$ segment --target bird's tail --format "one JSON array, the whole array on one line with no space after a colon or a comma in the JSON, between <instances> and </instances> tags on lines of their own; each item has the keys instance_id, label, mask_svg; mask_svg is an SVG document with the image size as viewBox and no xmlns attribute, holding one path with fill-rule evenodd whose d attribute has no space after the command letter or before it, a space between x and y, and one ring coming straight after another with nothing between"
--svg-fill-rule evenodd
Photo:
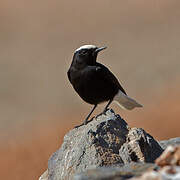
<instances>
[{"instance_id":1,"label":"bird's tail","mask_svg":"<svg viewBox=\"0 0 180 180\"><path fill-rule=\"evenodd\" d=\"M119 91L115 96L113 100L115 100L121 108L129 110L135 109L133 108L137 107L143 107L142 105L138 103L133 99L129 97L119 90Z\"/></svg>"}]
</instances>

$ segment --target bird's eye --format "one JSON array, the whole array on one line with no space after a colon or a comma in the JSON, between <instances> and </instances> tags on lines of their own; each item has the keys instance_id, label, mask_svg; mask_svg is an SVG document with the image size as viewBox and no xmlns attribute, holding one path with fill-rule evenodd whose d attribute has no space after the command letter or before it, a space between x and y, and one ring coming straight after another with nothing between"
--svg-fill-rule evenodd
<instances>
[{"instance_id":1,"label":"bird's eye","mask_svg":"<svg viewBox=\"0 0 180 180\"><path fill-rule=\"evenodd\" d=\"M86 55L87 53L86 49L85 51L84 49L83 52L82 50L80 54L82 55Z\"/></svg>"}]
</instances>

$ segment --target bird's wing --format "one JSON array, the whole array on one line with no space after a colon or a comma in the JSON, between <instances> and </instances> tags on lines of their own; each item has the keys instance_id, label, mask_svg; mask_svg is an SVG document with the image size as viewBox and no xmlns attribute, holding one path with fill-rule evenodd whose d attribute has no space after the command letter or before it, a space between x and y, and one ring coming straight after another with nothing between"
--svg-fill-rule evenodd
<instances>
[{"instance_id":1,"label":"bird's wing","mask_svg":"<svg viewBox=\"0 0 180 180\"><path fill-rule=\"evenodd\" d=\"M103 65L99 63L97 63L98 67L100 67L99 71L102 77L103 78L107 81L110 81L109 84L110 82L115 85L125 94L126 94L125 90L123 88L120 84L118 80L108 68Z\"/></svg>"},{"instance_id":2,"label":"bird's wing","mask_svg":"<svg viewBox=\"0 0 180 180\"><path fill-rule=\"evenodd\" d=\"M111 72L108 68L103 65L99 63L98 62L96 66L89 66L89 67L86 73L94 73L95 71L95 76L102 81L106 82L107 84L107 86L117 88L123 92L125 94L126 94L125 90L122 87L117 79Z\"/></svg>"}]
</instances>

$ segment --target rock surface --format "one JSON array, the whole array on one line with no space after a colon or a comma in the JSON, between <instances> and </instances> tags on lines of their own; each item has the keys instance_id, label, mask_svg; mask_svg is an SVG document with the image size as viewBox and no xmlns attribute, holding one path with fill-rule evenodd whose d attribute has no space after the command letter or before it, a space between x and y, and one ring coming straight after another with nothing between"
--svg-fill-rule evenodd
<instances>
[{"instance_id":1,"label":"rock surface","mask_svg":"<svg viewBox=\"0 0 180 180\"><path fill-rule=\"evenodd\" d=\"M176 137L178 138L172 138L168 140L164 140L159 142L159 143L163 149L165 149L170 145L174 146L179 145L180 145L180 137Z\"/></svg>"},{"instance_id":2,"label":"rock surface","mask_svg":"<svg viewBox=\"0 0 180 180\"><path fill-rule=\"evenodd\" d=\"M48 180L48 170L46 170L39 178L39 180Z\"/></svg>"},{"instance_id":3,"label":"rock surface","mask_svg":"<svg viewBox=\"0 0 180 180\"><path fill-rule=\"evenodd\" d=\"M132 180L180 180L180 167L178 166L166 166L162 168L158 171L153 171L145 172L142 176L134 178L129 179Z\"/></svg>"},{"instance_id":4,"label":"rock surface","mask_svg":"<svg viewBox=\"0 0 180 180\"><path fill-rule=\"evenodd\" d=\"M162 168L155 169L157 171L153 170L146 172L141 176L137 178L132 178L132 180L180 180L180 146L173 146L171 145L166 148L166 149L161 155L160 157L156 159L155 163Z\"/></svg>"},{"instance_id":5,"label":"rock surface","mask_svg":"<svg viewBox=\"0 0 180 180\"><path fill-rule=\"evenodd\" d=\"M79 174L75 174L73 180L121 180L128 179L132 177L140 176L141 175L148 170L150 170L154 168L155 166L154 164L146 163L131 163L117 167L102 167L94 169L90 169L84 172Z\"/></svg>"},{"instance_id":6,"label":"rock surface","mask_svg":"<svg viewBox=\"0 0 180 180\"><path fill-rule=\"evenodd\" d=\"M164 166L169 166L167 165L176 166L174 165L180 166L180 146L174 146L170 145L170 147L169 145L163 153L162 153L160 157L156 159L155 163L159 166L163 167Z\"/></svg>"},{"instance_id":7,"label":"rock surface","mask_svg":"<svg viewBox=\"0 0 180 180\"><path fill-rule=\"evenodd\" d=\"M74 180L100 180L104 179L119 180L129 179L130 177L130 180L180 180L180 146L175 146L169 145L166 149L161 155L159 158L157 158L155 162L157 164L153 164L145 163L146 164L141 163L127 164L121 167L108 167L99 168L88 170L83 173L74 175Z\"/></svg>"},{"instance_id":8,"label":"rock surface","mask_svg":"<svg viewBox=\"0 0 180 180\"><path fill-rule=\"evenodd\" d=\"M155 139L154 141L153 137L146 133L143 129L135 128L130 128L127 124L120 116L115 114L112 110L108 110L105 115L101 115L95 118L91 122L84 126L79 127L72 130L64 137L64 141L60 149L53 154L49 160L48 165L48 180L56 180L73 179L75 173L79 173L83 172L88 169L96 168L104 166L117 166L134 162L153 162L164 151Z\"/></svg>"}]
</instances>

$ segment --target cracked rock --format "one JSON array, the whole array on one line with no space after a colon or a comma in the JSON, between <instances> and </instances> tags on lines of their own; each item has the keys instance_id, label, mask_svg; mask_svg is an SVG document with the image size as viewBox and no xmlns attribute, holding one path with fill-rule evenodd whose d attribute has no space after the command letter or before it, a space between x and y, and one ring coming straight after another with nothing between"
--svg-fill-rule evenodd
<instances>
[{"instance_id":1,"label":"cracked rock","mask_svg":"<svg viewBox=\"0 0 180 180\"><path fill-rule=\"evenodd\" d=\"M88 169L98 168L100 167L117 166L135 162L154 162L155 159L160 156L163 150L156 140L142 129L136 128L132 128L128 127L128 125L120 116L115 114L112 110L108 110L105 115L101 115L95 118L90 122L86 125L74 129L65 135L63 143L59 150L54 153L49 160L48 165L48 180L70 180L74 178L74 174L81 173Z\"/></svg>"}]
</instances>

